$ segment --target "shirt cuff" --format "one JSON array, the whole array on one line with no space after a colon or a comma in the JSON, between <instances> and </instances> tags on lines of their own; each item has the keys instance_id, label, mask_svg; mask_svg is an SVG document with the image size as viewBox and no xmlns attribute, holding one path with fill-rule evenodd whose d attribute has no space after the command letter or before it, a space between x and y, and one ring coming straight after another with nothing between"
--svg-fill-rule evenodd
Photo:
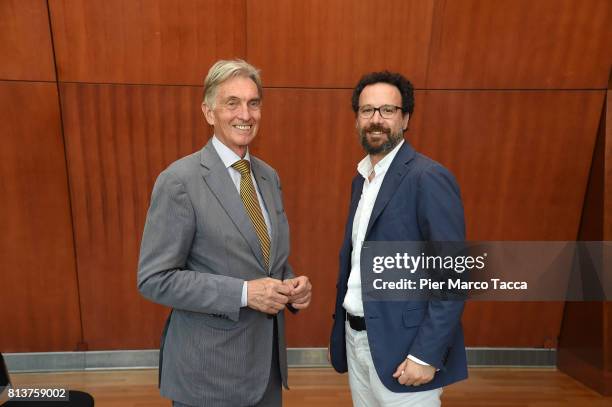
<instances>
[{"instance_id":1,"label":"shirt cuff","mask_svg":"<svg viewBox=\"0 0 612 407\"><path fill-rule=\"evenodd\" d=\"M417 358L412 355L409 354L407 357L407 359L409 359L414 362L421 365L426 366L431 366L431 365ZM436 372L440 370L441 369L436 369Z\"/></svg>"},{"instance_id":2,"label":"shirt cuff","mask_svg":"<svg viewBox=\"0 0 612 407\"><path fill-rule=\"evenodd\" d=\"M246 307L248 304L248 287L247 289L248 284L247 281L244 281L242 290L241 301L241 307Z\"/></svg>"},{"instance_id":3,"label":"shirt cuff","mask_svg":"<svg viewBox=\"0 0 612 407\"><path fill-rule=\"evenodd\" d=\"M407 358L418 364L425 366L430 366L429 364L417 358L412 355L408 355Z\"/></svg>"}]
</instances>

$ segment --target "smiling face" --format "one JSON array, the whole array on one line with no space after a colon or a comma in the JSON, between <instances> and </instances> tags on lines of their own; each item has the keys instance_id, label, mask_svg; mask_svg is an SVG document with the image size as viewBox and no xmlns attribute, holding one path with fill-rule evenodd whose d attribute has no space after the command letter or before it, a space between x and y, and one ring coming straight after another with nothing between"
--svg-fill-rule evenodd
<instances>
[{"instance_id":1,"label":"smiling face","mask_svg":"<svg viewBox=\"0 0 612 407\"><path fill-rule=\"evenodd\" d=\"M207 122L213 126L216 137L239 156L244 157L249 143L253 140L257 133L261 116L261 98L257 86L254 81L247 77L239 76L229 79L219 85L216 93L214 106L208 106L205 102L201 105Z\"/></svg>"},{"instance_id":2,"label":"smiling face","mask_svg":"<svg viewBox=\"0 0 612 407\"><path fill-rule=\"evenodd\" d=\"M404 131L407 127L409 116L398 109L391 118L383 118L377 110L371 118L363 118L357 113L356 126L360 141L366 152L372 156L381 157L385 155L389 152L402 140ZM384 105L402 106L402 100L400 92L398 88L387 83L375 83L364 88L359 97L359 107L367 106L378 108Z\"/></svg>"}]
</instances>

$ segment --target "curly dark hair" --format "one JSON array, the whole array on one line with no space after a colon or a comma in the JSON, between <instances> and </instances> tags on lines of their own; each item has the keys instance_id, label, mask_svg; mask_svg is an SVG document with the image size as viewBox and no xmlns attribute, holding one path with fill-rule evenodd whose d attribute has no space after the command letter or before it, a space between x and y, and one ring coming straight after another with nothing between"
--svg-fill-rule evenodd
<instances>
[{"instance_id":1,"label":"curly dark hair","mask_svg":"<svg viewBox=\"0 0 612 407\"><path fill-rule=\"evenodd\" d=\"M407 113L412 115L414 108L414 88L411 82L401 74L387 71L383 71L381 72L374 72L366 74L360 79L353 92L352 99L352 107L354 112L357 113L359 106L359 98L361 93L366 86L378 83L386 83L397 87L400 92L402 99L402 110L404 114Z\"/></svg>"}]
</instances>

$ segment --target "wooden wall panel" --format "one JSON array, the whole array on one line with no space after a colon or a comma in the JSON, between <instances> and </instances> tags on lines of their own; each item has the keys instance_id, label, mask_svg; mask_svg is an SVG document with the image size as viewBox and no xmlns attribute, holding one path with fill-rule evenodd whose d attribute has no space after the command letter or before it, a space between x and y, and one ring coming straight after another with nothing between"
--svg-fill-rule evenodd
<instances>
[{"instance_id":1,"label":"wooden wall panel","mask_svg":"<svg viewBox=\"0 0 612 407\"><path fill-rule=\"evenodd\" d=\"M612 89L612 85L609 81L607 93L606 114L606 124L605 135L606 139L605 156L605 163L604 216L604 240L612 241ZM604 337L605 348L604 357L604 365L606 385L608 394L612 394L612 301L608 301L603 304L603 324L606 330ZM607 275L608 279L612 278L612 272L609 271ZM612 264L611 266L608 270L612 269Z\"/></svg>"},{"instance_id":2,"label":"wooden wall panel","mask_svg":"<svg viewBox=\"0 0 612 407\"><path fill-rule=\"evenodd\" d=\"M587 0L583 1L563 0L503 0L499 1L477 0L448 1L437 0L431 40L431 53L427 84L427 88L462 89L520 88L527 89L605 88L612 59L610 48L612 41L612 3L608 0Z\"/></svg>"},{"instance_id":3,"label":"wooden wall panel","mask_svg":"<svg viewBox=\"0 0 612 407\"><path fill-rule=\"evenodd\" d=\"M557 365L560 370L605 395L612 395L612 302L570 302L566 303L561 327L557 361ZM608 223L612 218L606 212L606 207L609 203L612 184L612 174L608 173L612 157L607 156L612 142L612 133L608 127L612 121L606 112L610 113L610 91L608 91L607 106L603 107L592 163L578 240L592 241L611 240L612 236L607 235ZM607 264L608 278L612 278L612 265Z\"/></svg>"},{"instance_id":4,"label":"wooden wall panel","mask_svg":"<svg viewBox=\"0 0 612 407\"><path fill-rule=\"evenodd\" d=\"M217 59L243 57L245 53L245 9L244 0L136 0L132 1L114 0L99 2L84 0L49 0L55 43L59 78L63 81L106 83L191 84L198 85L202 83L207 70Z\"/></svg>"},{"instance_id":5,"label":"wooden wall panel","mask_svg":"<svg viewBox=\"0 0 612 407\"><path fill-rule=\"evenodd\" d=\"M562 302L487 302L469 301L466 305L463 316L463 324L466 346L475 347L499 347L556 348L562 319L564 306Z\"/></svg>"},{"instance_id":6,"label":"wooden wall panel","mask_svg":"<svg viewBox=\"0 0 612 407\"><path fill-rule=\"evenodd\" d=\"M603 230L604 240L612 240L612 83L609 83L606 98L605 134L604 160L605 158L604 173L604 179L605 181L603 193L604 193L603 214L604 225ZM612 81L612 71L610 81Z\"/></svg>"},{"instance_id":7,"label":"wooden wall panel","mask_svg":"<svg viewBox=\"0 0 612 407\"><path fill-rule=\"evenodd\" d=\"M604 206L604 240L612 241L612 89L612 84L609 82L607 91L605 135L606 139L605 156L605 173ZM604 349L603 359L605 388L608 395L612 395L612 300L602 303L603 313L602 323L605 328L605 332L603 337ZM612 279L612 264L608 264L608 272L607 276L608 280Z\"/></svg>"},{"instance_id":8,"label":"wooden wall panel","mask_svg":"<svg viewBox=\"0 0 612 407\"><path fill-rule=\"evenodd\" d=\"M209 132L200 111L201 91L198 87L102 85L62 84L61 90L72 202L82 307L84 338L90 349L129 349L157 347L166 310L142 298L137 290L136 277L140 241L153 184L157 176L169 163L202 147L205 143Z\"/></svg>"},{"instance_id":9,"label":"wooden wall panel","mask_svg":"<svg viewBox=\"0 0 612 407\"><path fill-rule=\"evenodd\" d=\"M424 120L422 134L414 137L415 146L425 153L440 161L454 172L461 186L464 197L468 236L472 240L576 240L581 212L597 130L598 120L604 97L604 91L519 91L515 92L475 91L427 91L423 110Z\"/></svg>"},{"instance_id":10,"label":"wooden wall panel","mask_svg":"<svg viewBox=\"0 0 612 407\"><path fill-rule=\"evenodd\" d=\"M581 212L604 93L600 91L544 91L499 92L483 91L426 91L422 132L414 136L414 143L418 149L444 164L454 172L462 189L465 208L468 240L576 240ZM555 347L563 310L563 303L492 303L470 302L463 317L468 346L502 346ZM500 315L508 316L500 323Z\"/></svg>"},{"instance_id":11,"label":"wooden wall panel","mask_svg":"<svg viewBox=\"0 0 612 407\"><path fill-rule=\"evenodd\" d=\"M247 0L247 59L261 69L266 86L291 87L353 87L361 75L369 71L386 69L400 71L409 76L418 87L424 87L433 9L433 0L389 0L383 3L345 0L282 1L268 0Z\"/></svg>"},{"instance_id":12,"label":"wooden wall panel","mask_svg":"<svg viewBox=\"0 0 612 407\"><path fill-rule=\"evenodd\" d=\"M16 82L0 82L0 131L2 142L0 150L0 195L2 199L0 214L0 267L2 279L0 286L0 308L2 312L0 347L1 352L52 351L76 350L81 338L80 321L71 219L64 151L60 125L57 91L55 84Z\"/></svg>"},{"instance_id":13,"label":"wooden wall panel","mask_svg":"<svg viewBox=\"0 0 612 407\"><path fill-rule=\"evenodd\" d=\"M47 5L46 0L2 0L0 4L0 62L0 79L42 81L55 81L55 72Z\"/></svg>"}]
</instances>

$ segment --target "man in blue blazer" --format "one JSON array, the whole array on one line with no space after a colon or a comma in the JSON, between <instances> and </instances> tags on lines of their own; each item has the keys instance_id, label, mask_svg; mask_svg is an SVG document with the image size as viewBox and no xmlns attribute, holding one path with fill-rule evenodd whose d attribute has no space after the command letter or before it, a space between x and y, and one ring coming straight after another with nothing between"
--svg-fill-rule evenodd
<instances>
[{"instance_id":1,"label":"man in blue blazer","mask_svg":"<svg viewBox=\"0 0 612 407\"><path fill-rule=\"evenodd\" d=\"M439 406L442 387L467 377L467 367L461 320L464 301L363 301L360 264L361 247L364 241L461 241L465 239L464 215L459 188L452 174L440 164L416 152L403 137L414 108L414 91L411 83L401 75L384 71L367 74L361 78L353 92L352 107L355 112L357 133L367 155L357 166L358 173L352 181L350 209L340 256L340 263L334 319L330 343L330 354L333 367L340 373L348 372L354 406Z\"/></svg>"}]
</instances>

